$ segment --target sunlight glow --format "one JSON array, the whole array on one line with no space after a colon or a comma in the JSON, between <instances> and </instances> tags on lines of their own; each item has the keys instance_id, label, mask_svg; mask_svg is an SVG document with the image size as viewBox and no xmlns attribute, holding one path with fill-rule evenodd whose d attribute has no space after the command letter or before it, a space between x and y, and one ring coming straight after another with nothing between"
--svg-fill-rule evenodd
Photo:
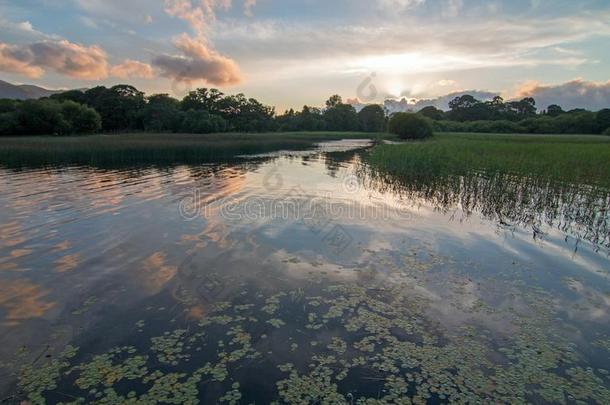
<instances>
[{"instance_id":1,"label":"sunlight glow","mask_svg":"<svg viewBox=\"0 0 610 405\"><path fill-rule=\"evenodd\" d=\"M494 65L498 65L498 61L487 60L487 61L455 55L431 53L406 53L399 54L368 56L353 62L351 67L355 69L361 69L365 71L374 71L388 74L421 73L425 73L433 71L444 71L473 68Z\"/></svg>"}]
</instances>

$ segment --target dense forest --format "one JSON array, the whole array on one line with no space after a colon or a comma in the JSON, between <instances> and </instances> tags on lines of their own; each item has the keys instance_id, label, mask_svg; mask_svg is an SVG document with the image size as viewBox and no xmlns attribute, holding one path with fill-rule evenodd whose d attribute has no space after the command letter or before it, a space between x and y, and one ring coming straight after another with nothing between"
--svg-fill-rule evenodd
<instances>
[{"instance_id":1,"label":"dense forest","mask_svg":"<svg viewBox=\"0 0 610 405\"><path fill-rule=\"evenodd\" d=\"M387 129L388 114L381 105L371 104L358 111L351 105L344 103L339 95L330 96L324 108L304 106L301 111L290 110L277 116L274 108L242 94L226 95L216 89L201 88L190 92L181 101L163 93L147 96L133 86L118 85L110 88L100 86L85 91L73 90L36 100L0 100L0 135L79 134L98 132L133 132L138 131L188 133L299 131L351 131L382 132ZM539 113L534 99L526 98L520 101L505 102L500 96L490 101L480 101L469 95L455 98L449 105L450 111L443 111L434 107L426 107L417 113L429 120L436 132L557 133L610 134L610 109L593 112L581 109L565 111L558 105L553 105Z\"/></svg>"}]
</instances>

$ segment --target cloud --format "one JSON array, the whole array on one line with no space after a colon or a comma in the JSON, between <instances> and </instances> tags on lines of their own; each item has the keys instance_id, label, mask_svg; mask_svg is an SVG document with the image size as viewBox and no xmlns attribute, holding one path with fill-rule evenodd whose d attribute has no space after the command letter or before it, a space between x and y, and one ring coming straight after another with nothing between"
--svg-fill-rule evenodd
<instances>
[{"instance_id":1,"label":"cloud","mask_svg":"<svg viewBox=\"0 0 610 405\"><path fill-rule=\"evenodd\" d=\"M449 110L449 102L456 98L467 94L472 96L479 100L487 101L500 94L494 92L475 90L469 90L467 91L453 92L445 95L430 99L410 100L404 98L400 100L385 100L384 105L390 112L419 111L421 109L428 106L433 106L442 110Z\"/></svg>"},{"instance_id":2,"label":"cloud","mask_svg":"<svg viewBox=\"0 0 610 405\"><path fill-rule=\"evenodd\" d=\"M37 66L33 66L27 61L23 61L18 57L19 49L18 47L13 46L2 43L0 43L0 71L19 74L31 78L39 78L44 74L44 70Z\"/></svg>"},{"instance_id":3,"label":"cloud","mask_svg":"<svg viewBox=\"0 0 610 405\"><path fill-rule=\"evenodd\" d=\"M78 9L98 20L98 22L102 21L107 24L114 22L119 22L125 24L139 24L146 23L147 16L155 16L162 12L162 8L159 3L148 0L72 0Z\"/></svg>"},{"instance_id":4,"label":"cloud","mask_svg":"<svg viewBox=\"0 0 610 405\"><path fill-rule=\"evenodd\" d=\"M449 110L449 102L456 98L466 94L474 96L476 99L484 101L491 100L500 93L476 90L469 90L465 91L454 92L434 98L428 99L411 99L403 98L399 100L395 99L385 99L383 103L384 107L389 113L413 111L418 111L427 106L433 106L442 110ZM354 106L358 111L367 105L357 98L348 98L346 103Z\"/></svg>"},{"instance_id":5,"label":"cloud","mask_svg":"<svg viewBox=\"0 0 610 405\"><path fill-rule=\"evenodd\" d=\"M30 21L13 22L8 20L2 19L0 16L0 32L2 32L2 37L3 41L9 43L26 41L27 42L32 42L46 40L56 40L61 38L53 35L49 35L36 30L33 26Z\"/></svg>"},{"instance_id":6,"label":"cloud","mask_svg":"<svg viewBox=\"0 0 610 405\"><path fill-rule=\"evenodd\" d=\"M232 5L232 0L200 0L194 3L190 0L165 0L165 11L168 15L179 18L187 22L197 35L193 37L186 34L182 34L174 40L174 46L182 53L178 55L158 55L153 60L153 65L160 69L162 75L178 82L190 82L202 80L210 84L220 86L238 84L241 80L240 70L236 62L216 51L207 37L208 26L216 20L216 10L221 9L228 10ZM244 11L249 12L256 2L255 0L244 0Z\"/></svg>"},{"instance_id":7,"label":"cloud","mask_svg":"<svg viewBox=\"0 0 610 405\"><path fill-rule=\"evenodd\" d=\"M153 69L151 65L141 62L133 60L127 59L122 63L118 65L113 66L110 71L110 75L116 77L124 79L131 78L139 78L150 79L154 77Z\"/></svg>"},{"instance_id":8,"label":"cloud","mask_svg":"<svg viewBox=\"0 0 610 405\"><path fill-rule=\"evenodd\" d=\"M242 21L231 21L220 23L221 27L213 36L215 43L232 55L239 55L241 60L252 60L263 66L268 63L284 66L291 62L299 71L305 66L318 66L320 71L347 66L346 62L355 69L360 62L388 58L387 64L377 73L382 74L389 69L398 70L403 68L420 72L430 72L428 65L415 69L424 60L433 62L443 58L438 64L446 71L492 67L558 65L574 67L591 61L587 55L568 54L558 55L554 53L550 56L548 51L554 47L578 46L582 41L610 37L610 21L607 14L577 15L565 17L523 18L516 19L494 16L476 21L465 17L463 21L440 19L422 22L419 17L405 16L398 21L392 20L377 24L375 20L347 26L321 21L314 23L305 22L286 24L273 20L259 20L249 23ZM415 63L393 63L392 56L411 55ZM370 71L370 66L361 66L362 71Z\"/></svg>"},{"instance_id":9,"label":"cloud","mask_svg":"<svg viewBox=\"0 0 610 405\"><path fill-rule=\"evenodd\" d=\"M605 108L610 108L610 81L606 82L599 82L585 81L581 79L577 79L558 85L545 85L538 82L526 82L519 86L517 90L514 98L533 97L537 102L538 109L545 109L552 104L559 104L566 110L578 108L584 108L596 111Z\"/></svg>"},{"instance_id":10,"label":"cloud","mask_svg":"<svg viewBox=\"0 0 610 405\"><path fill-rule=\"evenodd\" d=\"M446 6L443 10L443 15L447 17L454 18L458 16L462 10L464 1L462 0L447 0Z\"/></svg>"},{"instance_id":11,"label":"cloud","mask_svg":"<svg viewBox=\"0 0 610 405\"><path fill-rule=\"evenodd\" d=\"M426 0L377 0L378 7L383 10L394 12L399 11L403 11L425 3Z\"/></svg>"},{"instance_id":12,"label":"cloud","mask_svg":"<svg viewBox=\"0 0 610 405\"><path fill-rule=\"evenodd\" d=\"M230 8L232 4L232 0L202 0L196 1L194 6L192 0L165 0L165 11L168 15L179 18L187 22L195 31L198 35L203 36L208 25L216 20L216 9L222 9L226 10Z\"/></svg>"},{"instance_id":13,"label":"cloud","mask_svg":"<svg viewBox=\"0 0 610 405\"><path fill-rule=\"evenodd\" d=\"M0 284L0 306L6 311L2 324L9 326L15 326L30 319L42 317L50 310L55 307L57 303L49 300L48 296L50 291L44 290L38 285L26 280L17 279L12 281L3 280Z\"/></svg>"},{"instance_id":14,"label":"cloud","mask_svg":"<svg viewBox=\"0 0 610 405\"><path fill-rule=\"evenodd\" d=\"M457 84L458 83L454 80L448 79L443 79L435 83L439 86L444 87L453 86Z\"/></svg>"},{"instance_id":15,"label":"cloud","mask_svg":"<svg viewBox=\"0 0 610 405\"><path fill-rule=\"evenodd\" d=\"M108 67L106 54L99 46L85 46L73 43L66 40L48 40L19 46L0 43L0 70L23 75L32 78L40 77L48 70L52 70L58 73L75 79L96 80L108 77Z\"/></svg>"},{"instance_id":16,"label":"cloud","mask_svg":"<svg viewBox=\"0 0 610 405\"><path fill-rule=\"evenodd\" d=\"M538 108L542 110L553 104L559 104L565 111L577 108L583 108L595 111L610 107L610 82L594 82L577 79L572 81L556 85L544 85L534 81L526 82L519 86L513 94L506 94L506 98L510 100L516 100L531 96L536 100ZM426 99L413 99L403 98L399 100L393 99L386 99L383 106L390 112L418 111L424 107L431 106L444 110L449 110L449 102L455 98L466 94L474 96L478 100L487 101L500 94L498 92L475 90L454 92L434 98ZM347 99L347 103L352 104L355 108L360 109L366 105L356 98L354 99Z\"/></svg>"},{"instance_id":17,"label":"cloud","mask_svg":"<svg viewBox=\"0 0 610 405\"><path fill-rule=\"evenodd\" d=\"M244 14L247 16L252 17L253 15L252 9L256 4L257 0L244 0Z\"/></svg>"},{"instance_id":18,"label":"cloud","mask_svg":"<svg viewBox=\"0 0 610 405\"><path fill-rule=\"evenodd\" d=\"M167 77L175 81L182 82L189 82L202 80L210 84L221 86L238 84L241 80L241 74L238 65L231 59L220 54L206 44L203 39L190 37L186 34L183 34L174 40L174 44L177 49L181 51L182 55L161 55L154 58L152 64L160 70L162 76Z\"/></svg>"},{"instance_id":19,"label":"cloud","mask_svg":"<svg viewBox=\"0 0 610 405\"><path fill-rule=\"evenodd\" d=\"M85 16L81 16L79 20L83 23L82 24L89 28L94 29L98 29L99 27L96 21L93 19L89 17Z\"/></svg>"}]
</instances>

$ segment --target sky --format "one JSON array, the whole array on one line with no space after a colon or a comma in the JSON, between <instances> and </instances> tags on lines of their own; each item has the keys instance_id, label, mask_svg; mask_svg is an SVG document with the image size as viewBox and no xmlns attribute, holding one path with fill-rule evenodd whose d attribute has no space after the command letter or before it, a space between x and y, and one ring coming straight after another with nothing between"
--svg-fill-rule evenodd
<instances>
[{"instance_id":1,"label":"sky","mask_svg":"<svg viewBox=\"0 0 610 405\"><path fill-rule=\"evenodd\" d=\"M476 91L500 94L507 99L534 96L540 108L555 102L567 108L583 107L595 110L610 106L610 0L194 0L0 0L0 79L14 83L28 83L54 89L78 88L129 83L148 93L168 93L179 98L195 87L216 87L227 93L242 93L276 107L278 112L307 105L322 105L331 94L339 94L346 100L363 103L381 102L388 98L413 100L432 99L461 91Z\"/></svg>"}]
</instances>

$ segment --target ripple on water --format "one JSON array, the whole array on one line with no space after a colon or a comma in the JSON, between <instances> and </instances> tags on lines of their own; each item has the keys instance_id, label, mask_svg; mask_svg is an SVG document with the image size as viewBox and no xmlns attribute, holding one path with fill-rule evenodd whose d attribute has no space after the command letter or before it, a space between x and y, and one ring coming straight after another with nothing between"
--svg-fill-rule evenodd
<instances>
[{"instance_id":1,"label":"ripple on water","mask_svg":"<svg viewBox=\"0 0 610 405\"><path fill-rule=\"evenodd\" d=\"M564 207L569 189L563 188L560 200L547 188L542 199L499 201L486 176L425 184L391 181L364 171L357 150L365 142L328 143L305 155L279 153L215 165L107 169L76 167L0 171L0 391L32 403L70 401L121 403L135 399L183 403L199 398L203 402L307 403L316 401L390 403L406 397L421 402L609 402L610 285L608 256L587 235L591 216L577 214L567 228ZM533 183L510 183L537 195Z\"/></svg>"}]
</instances>

